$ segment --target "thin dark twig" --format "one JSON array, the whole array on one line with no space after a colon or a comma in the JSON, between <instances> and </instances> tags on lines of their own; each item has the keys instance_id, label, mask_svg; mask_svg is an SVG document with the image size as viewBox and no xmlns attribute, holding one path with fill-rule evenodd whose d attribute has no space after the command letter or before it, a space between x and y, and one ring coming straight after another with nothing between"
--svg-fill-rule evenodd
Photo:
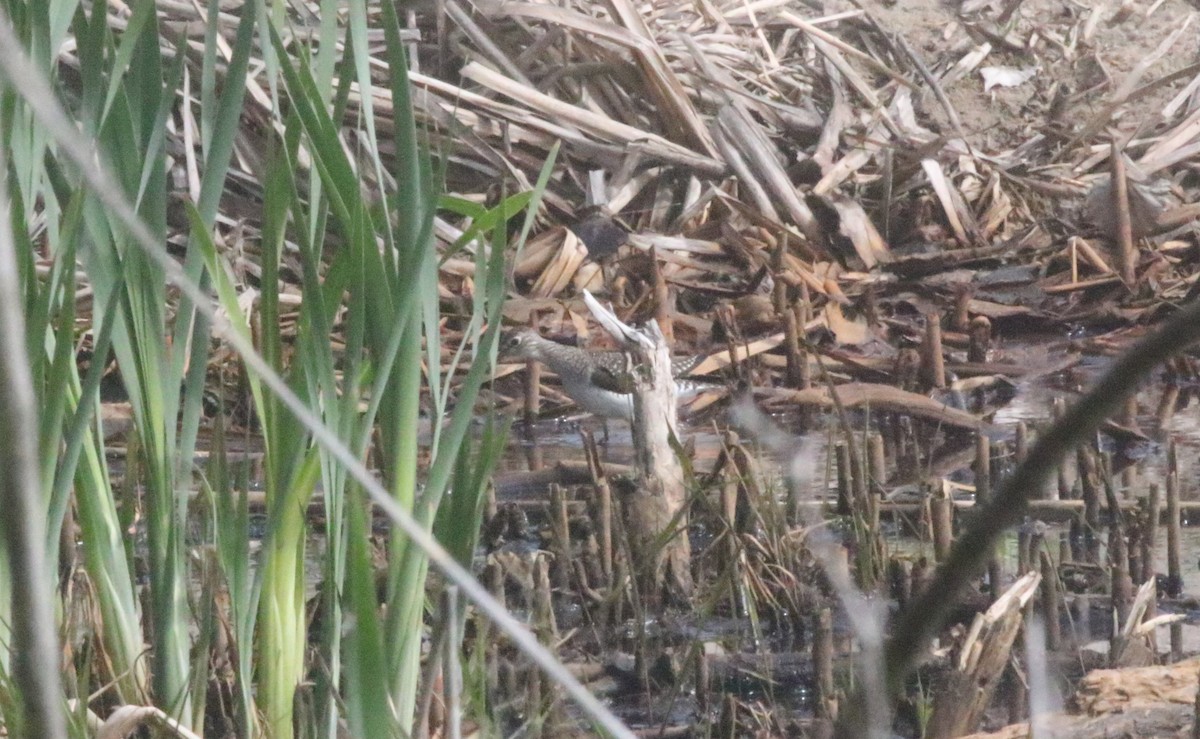
<instances>
[{"instance_id":1,"label":"thin dark twig","mask_svg":"<svg viewBox=\"0 0 1200 739\"><path fill-rule=\"evenodd\" d=\"M925 590L898 617L886 650L888 691L893 698L902 694L904 681L930 643L971 578L980 573L1003 533L1023 519L1030 499L1056 469L1064 455L1090 439L1105 419L1117 412L1137 389L1140 382L1158 365L1200 339L1200 301L1194 301L1179 310L1158 329L1119 358L1091 391L1071 407L1037 442L1026 459L999 487L995 495L955 544L949 556ZM847 710L838 726L838 737L865 736L867 716ZM848 705L863 705L852 700Z\"/></svg>"}]
</instances>

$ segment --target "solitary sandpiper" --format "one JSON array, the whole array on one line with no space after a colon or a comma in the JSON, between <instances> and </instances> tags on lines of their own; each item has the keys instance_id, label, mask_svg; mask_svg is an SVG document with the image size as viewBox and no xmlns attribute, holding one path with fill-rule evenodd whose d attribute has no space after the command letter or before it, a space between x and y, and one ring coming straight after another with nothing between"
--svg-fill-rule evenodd
<instances>
[{"instance_id":1,"label":"solitary sandpiper","mask_svg":"<svg viewBox=\"0 0 1200 739\"><path fill-rule=\"evenodd\" d=\"M564 391L584 410L603 417L633 420L632 378L628 375L627 355L618 351L592 351L562 344L544 338L532 330L526 329L511 334L502 340L500 358L506 360L521 359L538 361L547 366L559 377ZM672 361L672 370L675 377L677 398L685 401L713 385L683 377L696 368L705 356L678 358Z\"/></svg>"}]
</instances>

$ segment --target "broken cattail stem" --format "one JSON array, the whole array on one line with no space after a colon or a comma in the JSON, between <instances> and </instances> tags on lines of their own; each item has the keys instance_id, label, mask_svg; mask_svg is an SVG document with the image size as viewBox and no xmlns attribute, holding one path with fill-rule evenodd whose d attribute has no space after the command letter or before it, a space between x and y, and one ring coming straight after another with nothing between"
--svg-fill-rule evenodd
<instances>
[{"instance_id":1,"label":"broken cattail stem","mask_svg":"<svg viewBox=\"0 0 1200 739\"><path fill-rule=\"evenodd\" d=\"M845 440L839 443L845 445L847 456L845 465L847 486L847 494L853 497L853 510L859 518L867 514L867 489L864 453L857 441L846 408L842 402L830 375L820 357L817 353L814 357L822 375L837 414L838 421ZM839 456L839 486L842 481L842 468Z\"/></svg>"},{"instance_id":2,"label":"broken cattail stem","mask_svg":"<svg viewBox=\"0 0 1200 739\"><path fill-rule=\"evenodd\" d=\"M1041 584L1042 591L1041 595L1042 613L1045 626L1046 650L1052 652L1056 651L1060 648L1062 639L1059 615L1061 607L1061 594L1057 572L1053 560L1048 552L1041 550L1039 556L1042 577Z\"/></svg>"},{"instance_id":3,"label":"broken cattail stem","mask_svg":"<svg viewBox=\"0 0 1200 739\"><path fill-rule=\"evenodd\" d=\"M1171 382L1164 387L1162 396L1156 410L1155 416L1156 428L1161 429L1165 428L1170 422L1176 410L1180 393L1180 389L1178 384Z\"/></svg>"},{"instance_id":4,"label":"broken cattail stem","mask_svg":"<svg viewBox=\"0 0 1200 739\"><path fill-rule=\"evenodd\" d=\"M1028 427L1024 421L1019 421L1015 427L1013 447L1013 468L1022 464L1028 453L1030 434ZM1051 493L1051 487L1054 483L1049 480L1042 483L1040 492L1034 496L1034 500L1051 500L1057 497Z\"/></svg>"},{"instance_id":5,"label":"broken cattail stem","mask_svg":"<svg viewBox=\"0 0 1200 739\"><path fill-rule=\"evenodd\" d=\"M978 316L969 323L968 362L979 363L986 363L990 347L992 328L991 321L985 316Z\"/></svg>"},{"instance_id":6,"label":"broken cattail stem","mask_svg":"<svg viewBox=\"0 0 1200 739\"><path fill-rule=\"evenodd\" d=\"M720 714L717 723L716 736L720 739L731 739L740 736L744 733L738 725L738 701L736 696L731 693L727 693L722 703Z\"/></svg>"},{"instance_id":7,"label":"broken cattail stem","mask_svg":"<svg viewBox=\"0 0 1200 739\"><path fill-rule=\"evenodd\" d=\"M607 623L614 624L623 622L627 618L626 607L631 607L635 613L641 613L640 603L636 588L625 586L630 580L630 565L627 547L622 546L618 553L614 552L612 563L613 569L610 584L610 593L620 597L610 597L608 601L611 605ZM624 542L626 538L619 502L614 507L612 520L614 540Z\"/></svg>"},{"instance_id":8,"label":"broken cattail stem","mask_svg":"<svg viewBox=\"0 0 1200 739\"><path fill-rule=\"evenodd\" d=\"M833 671L833 634L831 609L821 607L816 616L814 628L812 652L813 666L816 677L816 713L818 718L836 720L838 710Z\"/></svg>"},{"instance_id":9,"label":"broken cattail stem","mask_svg":"<svg viewBox=\"0 0 1200 739\"><path fill-rule=\"evenodd\" d=\"M502 640L489 638L493 630L486 617L476 611L474 617L475 644L483 645L485 652L484 680L490 695L498 695L500 691L500 666L502 661L500 657L500 644ZM493 584L489 578L486 582L490 592ZM499 571L498 566L494 570Z\"/></svg>"},{"instance_id":10,"label":"broken cattail stem","mask_svg":"<svg viewBox=\"0 0 1200 739\"><path fill-rule=\"evenodd\" d=\"M796 526L802 523L803 516L802 512L807 493L802 484L791 476L785 482L787 494L785 516L789 525Z\"/></svg>"},{"instance_id":11,"label":"broken cattail stem","mask_svg":"<svg viewBox=\"0 0 1200 739\"><path fill-rule=\"evenodd\" d=\"M1179 501L1179 488L1174 441L1168 446L1168 476L1166 482L1167 516L1167 559L1168 569L1166 593L1171 597L1177 597L1182 589L1181 519ZM1182 628L1179 623L1172 623L1170 628L1171 660L1176 661L1182 658L1183 649Z\"/></svg>"},{"instance_id":12,"label":"broken cattail stem","mask_svg":"<svg viewBox=\"0 0 1200 739\"><path fill-rule=\"evenodd\" d=\"M1028 452L1028 427L1024 421L1018 421L1014 434L1014 446L1015 464L1020 465L1025 459Z\"/></svg>"},{"instance_id":13,"label":"broken cattail stem","mask_svg":"<svg viewBox=\"0 0 1200 739\"><path fill-rule=\"evenodd\" d=\"M602 477L595 486L597 504L599 511L597 523L598 542L601 566L606 579L605 586L611 588L614 582L613 576L614 572L613 562L614 558L613 549L613 512L611 488L606 478Z\"/></svg>"},{"instance_id":14,"label":"broken cattail stem","mask_svg":"<svg viewBox=\"0 0 1200 739\"><path fill-rule=\"evenodd\" d=\"M891 596L896 602L899 608L904 608L910 599L912 591L912 564L908 560L893 556L888 562L888 574Z\"/></svg>"},{"instance_id":15,"label":"broken cattail stem","mask_svg":"<svg viewBox=\"0 0 1200 739\"><path fill-rule=\"evenodd\" d=\"M796 311L785 305L781 312L784 320L784 325L786 356L786 381L788 387L800 388L804 378L802 366L807 363L807 358L801 346L799 339L800 331ZM776 283L782 292L784 283L781 282Z\"/></svg>"},{"instance_id":16,"label":"broken cattail stem","mask_svg":"<svg viewBox=\"0 0 1200 739\"><path fill-rule=\"evenodd\" d=\"M933 570L927 558L921 556L914 565L911 570L911 582L910 593L913 598L918 597L923 591L933 576Z\"/></svg>"},{"instance_id":17,"label":"broken cattail stem","mask_svg":"<svg viewBox=\"0 0 1200 739\"><path fill-rule=\"evenodd\" d=\"M874 331L881 330L880 325L881 318L877 292L873 283L868 282L864 285L864 289L861 300L861 314L868 327Z\"/></svg>"},{"instance_id":18,"label":"broken cattail stem","mask_svg":"<svg viewBox=\"0 0 1200 739\"><path fill-rule=\"evenodd\" d=\"M867 500L869 509L868 524L872 532L879 532L881 499L886 487L887 473L883 437L879 432L872 432L868 438L868 473Z\"/></svg>"},{"instance_id":19,"label":"broken cattail stem","mask_svg":"<svg viewBox=\"0 0 1200 739\"><path fill-rule=\"evenodd\" d=\"M1017 576L1022 575L1032 570L1037 564L1037 551L1034 545L1035 537L1033 527L1029 525L1023 525L1018 530L1018 553Z\"/></svg>"},{"instance_id":20,"label":"broken cattail stem","mask_svg":"<svg viewBox=\"0 0 1200 739\"><path fill-rule=\"evenodd\" d=\"M1137 419L1139 411L1139 407L1138 400L1136 395L1132 395L1126 401L1116 419L1123 425L1133 428L1137 428L1138 424Z\"/></svg>"},{"instance_id":21,"label":"broken cattail stem","mask_svg":"<svg viewBox=\"0 0 1200 739\"><path fill-rule=\"evenodd\" d=\"M1046 525L1039 521L1033 521L1030 525L1032 529L1030 544L1030 565L1031 569L1040 567L1040 551L1048 551L1048 547L1046 537Z\"/></svg>"},{"instance_id":22,"label":"broken cattail stem","mask_svg":"<svg viewBox=\"0 0 1200 739\"><path fill-rule=\"evenodd\" d=\"M851 515L853 510L852 471L849 446L844 442L838 442L835 448L835 454L837 478L837 515Z\"/></svg>"},{"instance_id":23,"label":"broken cattail stem","mask_svg":"<svg viewBox=\"0 0 1200 739\"><path fill-rule=\"evenodd\" d=\"M968 284L960 284L955 291L955 302L953 316L951 325L954 330L960 332L967 332L971 323L969 309L969 305L972 298L972 290Z\"/></svg>"},{"instance_id":24,"label":"broken cattail stem","mask_svg":"<svg viewBox=\"0 0 1200 739\"><path fill-rule=\"evenodd\" d=\"M799 335L803 335L805 330L812 318L811 311L811 299L807 283L800 283L800 298L793 307L793 311L796 317L797 330ZM811 369L807 352L801 347L801 361L799 365L799 374L797 386L800 389L808 389L811 385Z\"/></svg>"},{"instance_id":25,"label":"broken cattail stem","mask_svg":"<svg viewBox=\"0 0 1200 739\"><path fill-rule=\"evenodd\" d=\"M656 249L652 246L649 253L653 268L653 280L656 312L655 317L668 348L674 346L673 324L674 310L674 299L673 294L663 274L663 264L658 260Z\"/></svg>"},{"instance_id":26,"label":"broken cattail stem","mask_svg":"<svg viewBox=\"0 0 1200 739\"><path fill-rule=\"evenodd\" d=\"M1069 551L1069 561L1079 562L1083 562L1087 560L1084 531L1085 525L1083 521L1081 513L1074 516L1069 522L1068 533L1066 538Z\"/></svg>"},{"instance_id":27,"label":"broken cattail stem","mask_svg":"<svg viewBox=\"0 0 1200 739\"><path fill-rule=\"evenodd\" d=\"M953 540L953 523L954 509L953 500L943 493L933 496L930 502L930 517L933 543L936 561L942 563L949 554Z\"/></svg>"},{"instance_id":28,"label":"broken cattail stem","mask_svg":"<svg viewBox=\"0 0 1200 739\"><path fill-rule=\"evenodd\" d=\"M613 511L611 486L601 464L598 448L593 435L589 432L584 432L583 440L585 453L593 482L595 507L593 518L595 524L601 566L604 576L603 585L606 591L611 589L613 585Z\"/></svg>"},{"instance_id":29,"label":"broken cattail stem","mask_svg":"<svg viewBox=\"0 0 1200 739\"><path fill-rule=\"evenodd\" d=\"M485 504L483 518L484 521L490 521L495 518L498 512L498 504L496 492L496 486L493 484L487 486L485 494Z\"/></svg>"},{"instance_id":30,"label":"broken cattail stem","mask_svg":"<svg viewBox=\"0 0 1200 739\"><path fill-rule=\"evenodd\" d=\"M918 474L921 467L920 452L917 445L915 424L911 416L898 414L893 416L897 437L896 472L899 477L912 477Z\"/></svg>"},{"instance_id":31,"label":"broken cattail stem","mask_svg":"<svg viewBox=\"0 0 1200 739\"><path fill-rule=\"evenodd\" d=\"M499 659L498 663L497 676L498 694L514 701L520 694L518 685L523 684L519 677L517 668L513 661L508 659ZM494 645L500 640L494 640L492 644Z\"/></svg>"},{"instance_id":32,"label":"broken cattail stem","mask_svg":"<svg viewBox=\"0 0 1200 739\"><path fill-rule=\"evenodd\" d=\"M544 718L543 687L543 681L540 671L529 669L526 676L525 702L526 706L526 715L533 717L528 727L529 735L535 739L539 739L550 736L546 730Z\"/></svg>"},{"instance_id":33,"label":"broken cattail stem","mask_svg":"<svg viewBox=\"0 0 1200 739\"><path fill-rule=\"evenodd\" d=\"M507 606L505 592L505 577L503 569L501 566L493 562L488 564L485 570L485 579L489 592L502 604Z\"/></svg>"},{"instance_id":34,"label":"broken cattail stem","mask_svg":"<svg viewBox=\"0 0 1200 739\"><path fill-rule=\"evenodd\" d=\"M1130 568L1129 543L1126 537L1125 519L1114 486L1111 473L1104 474L1103 483L1110 516L1108 548L1112 602L1118 616L1118 623L1124 624L1128 617L1134 594ZM1106 454L1104 460L1107 471L1111 469L1111 458Z\"/></svg>"},{"instance_id":35,"label":"broken cattail stem","mask_svg":"<svg viewBox=\"0 0 1200 739\"><path fill-rule=\"evenodd\" d=\"M723 338L730 369L734 377L744 380L749 379L748 370L740 357L740 348L744 345L739 328L737 316L732 306L721 304L715 309L715 320L722 330Z\"/></svg>"},{"instance_id":36,"label":"broken cattail stem","mask_svg":"<svg viewBox=\"0 0 1200 739\"><path fill-rule=\"evenodd\" d=\"M1021 723L1029 716L1029 694L1028 681L1025 677L1028 673L1030 661L1025 649L1028 642L1023 638L1017 640L1013 646L1014 654L1005 670L1003 678L1004 688L1000 694L1007 696L1008 724ZM1022 630L1028 628L1040 603L1040 584L1038 592L1033 594L1024 604L1020 620ZM1034 552L1040 551L1043 536L1039 531L1030 535ZM1018 579L1024 577L1026 573L1019 573ZM1023 531L1033 527L1022 527Z\"/></svg>"},{"instance_id":37,"label":"broken cattail stem","mask_svg":"<svg viewBox=\"0 0 1200 739\"><path fill-rule=\"evenodd\" d=\"M1139 425L1137 419L1139 410L1136 395L1130 397L1127 401L1122 419L1123 425L1139 431ZM1121 485L1126 492L1138 488L1138 465L1130 464L1121 471Z\"/></svg>"},{"instance_id":38,"label":"broken cattail stem","mask_svg":"<svg viewBox=\"0 0 1200 739\"><path fill-rule=\"evenodd\" d=\"M771 272L775 279L773 284L772 299L773 306L777 314L784 314L789 309L789 301L787 295L787 283L784 279L780 279L786 269L785 262L786 243L782 240L775 245L771 253Z\"/></svg>"},{"instance_id":39,"label":"broken cattail stem","mask_svg":"<svg viewBox=\"0 0 1200 739\"><path fill-rule=\"evenodd\" d=\"M946 388L946 381L940 317L936 311L926 314L926 329L922 346L921 367L921 377L926 386L941 389Z\"/></svg>"},{"instance_id":40,"label":"broken cattail stem","mask_svg":"<svg viewBox=\"0 0 1200 739\"><path fill-rule=\"evenodd\" d=\"M812 370L809 360L809 354L803 345L798 340L794 359L792 359L790 344L789 351L789 372L794 363L795 372L794 377L789 373L789 380L798 389L809 389L812 385ZM798 301L790 312L791 319L787 323L795 325L795 333L798 338L804 334L804 327L807 322L808 309L806 302Z\"/></svg>"},{"instance_id":41,"label":"broken cattail stem","mask_svg":"<svg viewBox=\"0 0 1200 739\"><path fill-rule=\"evenodd\" d=\"M850 576L851 571L850 560L850 550L844 546L834 546L828 553L828 557L825 566L834 582L845 582ZM854 650L855 635L847 630L834 634L834 653L847 654Z\"/></svg>"},{"instance_id":42,"label":"broken cattail stem","mask_svg":"<svg viewBox=\"0 0 1200 739\"><path fill-rule=\"evenodd\" d=\"M1182 581L1181 522L1178 475L1173 471L1168 474L1166 485L1167 509L1167 553L1168 575L1167 593L1172 597L1177 597L1182 589Z\"/></svg>"},{"instance_id":43,"label":"broken cattail stem","mask_svg":"<svg viewBox=\"0 0 1200 739\"><path fill-rule=\"evenodd\" d=\"M1071 630L1071 638L1075 641L1082 639L1089 639L1094 632L1093 628L1099 630L1100 626L1093 627L1093 604L1099 597L1089 593L1079 593L1070 597L1067 605L1069 616L1068 620ZM1105 619L1106 625L1112 619L1106 615L1100 617Z\"/></svg>"},{"instance_id":44,"label":"broken cattail stem","mask_svg":"<svg viewBox=\"0 0 1200 739\"><path fill-rule=\"evenodd\" d=\"M972 659L954 660L948 675L936 693L933 712L928 724L926 736L935 737L958 737L975 731L990 702L1010 660L1011 651L1019 630L1025 604L1036 595L1040 577L1038 573L1030 573L1016 582L985 612L976 616L963 647L965 653L972 655Z\"/></svg>"},{"instance_id":45,"label":"broken cattail stem","mask_svg":"<svg viewBox=\"0 0 1200 739\"><path fill-rule=\"evenodd\" d=\"M883 434L875 430L868 438L868 459L870 483L870 489L873 493L880 494L886 490L887 476L886 454Z\"/></svg>"},{"instance_id":46,"label":"broken cattail stem","mask_svg":"<svg viewBox=\"0 0 1200 739\"><path fill-rule=\"evenodd\" d=\"M991 463L992 451L990 441L984 432L976 435L976 451L974 467L974 473L977 505L985 505L992 498L992 467ZM993 598L998 597L1001 583L1001 564L997 555L993 554L988 563L987 568L991 594Z\"/></svg>"},{"instance_id":47,"label":"broken cattail stem","mask_svg":"<svg viewBox=\"0 0 1200 739\"><path fill-rule=\"evenodd\" d=\"M551 529L551 550L554 556L554 561L551 571L554 587L564 590L570 586L570 564L572 560L569 532L569 521L565 493L561 485L551 484L549 488L549 518Z\"/></svg>"},{"instance_id":48,"label":"broken cattail stem","mask_svg":"<svg viewBox=\"0 0 1200 739\"><path fill-rule=\"evenodd\" d=\"M1117 622L1123 625L1128 618L1134 594L1133 585L1129 570L1129 561L1127 544L1123 535L1123 527L1115 522L1118 519L1114 517L1114 523L1110 525L1109 539L1108 544L1109 549L1111 593L1113 606L1117 614Z\"/></svg>"},{"instance_id":49,"label":"broken cattail stem","mask_svg":"<svg viewBox=\"0 0 1200 739\"><path fill-rule=\"evenodd\" d=\"M1013 660L1007 667L1003 678L1006 688L1001 690L1002 695L1007 696L1007 715L1009 724L1018 724L1028 717L1029 713L1028 690L1020 672L1015 665L1018 657L1014 655ZM1018 642L1013 646L1014 651L1022 649L1022 643ZM1027 604L1025 611L1029 611L1030 604Z\"/></svg>"},{"instance_id":50,"label":"broken cattail stem","mask_svg":"<svg viewBox=\"0 0 1200 739\"><path fill-rule=\"evenodd\" d=\"M600 550L599 544L594 531L590 531L583 540L583 556L576 564L575 572L581 583L583 588L593 593L606 592L606 577L601 565Z\"/></svg>"},{"instance_id":51,"label":"broken cattail stem","mask_svg":"<svg viewBox=\"0 0 1200 739\"><path fill-rule=\"evenodd\" d=\"M1128 567L1128 572L1131 587L1139 583L1143 567L1142 561L1143 553L1147 551L1143 540L1145 535L1143 511L1139 511L1132 519L1128 519L1129 525L1125 527L1126 535L1126 547Z\"/></svg>"},{"instance_id":52,"label":"broken cattail stem","mask_svg":"<svg viewBox=\"0 0 1200 739\"><path fill-rule=\"evenodd\" d=\"M1147 581L1155 576L1153 557L1154 550L1157 540L1161 510L1161 489L1157 483L1151 483L1144 503L1145 507L1144 516L1144 532L1141 539L1143 549L1142 558L1142 569L1138 583Z\"/></svg>"},{"instance_id":53,"label":"broken cattail stem","mask_svg":"<svg viewBox=\"0 0 1200 739\"><path fill-rule=\"evenodd\" d=\"M741 583L745 575L744 561L741 552L740 536L743 532L738 530L738 513L739 483L737 474L725 475L720 492L721 509L723 522L727 529L725 540L727 550L726 561L733 564L733 569L731 593L737 617L744 617L748 612Z\"/></svg>"},{"instance_id":54,"label":"broken cattail stem","mask_svg":"<svg viewBox=\"0 0 1200 739\"><path fill-rule=\"evenodd\" d=\"M1115 138L1111 143L1110 154L1113 205L1117 215L1116 226L1116 233L1111 235L1116 245L1116 257L1118 273L1125 285L1132 290L1135 284L1135 269L1137 256L1132 231L1132 225L1123 150Z\"/></svg>"},{"instance_id":55,"label":"broken cattail stem","mask_svg":"<svg viewBox=\"0 0 1200 739\"><path fill-rule=\"evenodd\" d=\"M1069 454L1063 457L1058 467L1057 476L1057 488L1052 490L1052 499L1061 499L1065 500L1071 498L1072 478L1071 458ZM1055 397L1052 406L1052 415L1056 422L1066 413L1066 401L1061 397Z\"/></svg>"},{"instance_id":56,"label":"broken cattail stem","mask_svg":"<svg viewBox=\"0 0 1200 739\"><path fill-rule=\"evenodd\" d=\"M576 582L575 591L580 597L582 608L597 615L590 617L597 623L603 622L600 617L605 613L606 599L605 594L592 587L591 583L598 581L591 575L598 572L598 566L589 567L589 540L594 547L594 537L590 536L584 540L583 549L583 556L573 560L571 568ZM593 557L590 564L597 565ZM590 611L593 606L597 607L595 611Z\"/></svg>"},{"instance_id":57,"label":"broken cattail stem","mask_svg":"<svg viewBox=\"0 0 1200 739\"><path fill-rule=\"evenodd\" d=\"M438 620L431 636L431 650L424 667L421 682L421 689L416 701L416 718L413 739L427 739L435 733L440 734L446 720L445 705L440 699L435 705L434 697L437 692L444 692L446 682L443 671L445 652L444 647L449 636L446 626L445 600L442 601Z\"/></svg>"},{"instance_id":58,"label":"broken cattail stem","mask_svg":"<svg viewBox=\"0 0 1200 739\"><path fill-rule=\"evenodd\" d=\"M1006 459L1009 455L1009 448L1007 443L998 441L990 443L990 452L991 462L990 466L991 484L993 490L997 490L1000 485Z\"/></svg>"},{"instance_id":59,"label":"broken cattail stem","mask_svg":"<svg viewBox=\"0 0 1200 739\"><path fill-rule=\"evenodd\" d=\"M1070 472L1066 466L1069 462L1064 461L1064 464L1059 466L1057 476L1056 485L1052 485L1047 487L1049 494L1046 499L1053 500L1068 500L1072 498L1072 492Z\"/></svg>"},{"instance_id":60,"label":"broken cattail stem","mask_svg":"<svg viewBox=\"0 0 1200 739\"><path fill-rule=\"evenodd\" d=\"M558 638L558 632L552 600L549 570L547 564L548 556L543 552L534 556L532 569L533 591L533 630L537 635L539 640L543 645L554 646Z\"/></svg>"},{"instance_id":61,"label":"broken cattail stem","mask_svg":"<svg viewBox=\"0 0 1200 739\"><path fill-rule=\"evenodd\" d=\"M1137 574L1138 585L1151 580L1155 577L1153 560L1158 531L1161 504L1159 486L1151 482L1146 499L1141 500L1145 507L1141 512L1141 534L1139 544L1141 549L1140 570ZM1157 616L1157 594L1149 600L1142 622L1150 621ZM1148 635L1152 653L1158 654L1156 629Z\"/></svg>"},{"instance_id":62,"label":"broken cattail stem","mask_svg":"<svg viewBox=\"0 0 1200 739\"><path fill-rule=\"evenodd\" d=\"M885 412L881 414L879 424L883 438L885 459L891 459L897 472L899 472L899 460L902 449L896 413Z\"/></svg>"},{"instance_id":63,"label":"broken cattail stem","mask_svg":"<svg viewBox=\"0 0 1200 739\"><path fill-rule=\"evenodd\" d=\"M985 504L991 499L991 462L990 443L986 434L978 433L975 438L975 450L974 473L976 499L979 506Z\"/></svg>"},{"instance_id":64,"label":"broken cattail stem","mask_svg":"<svg viewBox=\"0 0 1200 739\"><path fill-rule=\"evenodd\" d=\"M1078 471L1084 505L1084 537L1087 562L1100 565L1100 541L1098 536L1100 524L1100 496L1098 474L1095 456L1088 447L1080 447L1077 454Z\"/></svg>"}]
</instances>

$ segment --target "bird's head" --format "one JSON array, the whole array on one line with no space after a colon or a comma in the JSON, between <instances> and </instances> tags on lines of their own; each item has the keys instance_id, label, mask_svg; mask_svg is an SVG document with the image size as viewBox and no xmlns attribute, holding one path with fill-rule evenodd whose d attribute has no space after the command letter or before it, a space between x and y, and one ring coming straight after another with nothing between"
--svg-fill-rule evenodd
<instances>
[{"instance_id":1,"label":"bird's head","mask_svg":"<svg viewBox=\"0 0 1200 739\"><path fill-rule=\"evenodd\" d=\"M538 359L541 337L530 329L522 329L502 335L498 355L498 361L506 362Z\"/></svg>"}]
</instances>

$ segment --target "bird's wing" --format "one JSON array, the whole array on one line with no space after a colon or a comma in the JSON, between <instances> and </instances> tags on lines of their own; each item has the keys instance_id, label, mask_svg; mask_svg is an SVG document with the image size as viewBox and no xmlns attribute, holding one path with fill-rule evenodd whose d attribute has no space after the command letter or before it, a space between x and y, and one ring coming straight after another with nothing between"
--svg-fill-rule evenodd
<instances>
[{"instance_id":1,"label":"bird's wing","mask_svg":"<svg viewBox=\"0 0 1200 739\"><path fill-rule=\"evenodd\" d=\"M598 365L593 369L590 379L593 384L602 389L617 393L628 394L633 393L633 377L626 371L615 371L608 366Z\"/></svg>"}]
</instances>

